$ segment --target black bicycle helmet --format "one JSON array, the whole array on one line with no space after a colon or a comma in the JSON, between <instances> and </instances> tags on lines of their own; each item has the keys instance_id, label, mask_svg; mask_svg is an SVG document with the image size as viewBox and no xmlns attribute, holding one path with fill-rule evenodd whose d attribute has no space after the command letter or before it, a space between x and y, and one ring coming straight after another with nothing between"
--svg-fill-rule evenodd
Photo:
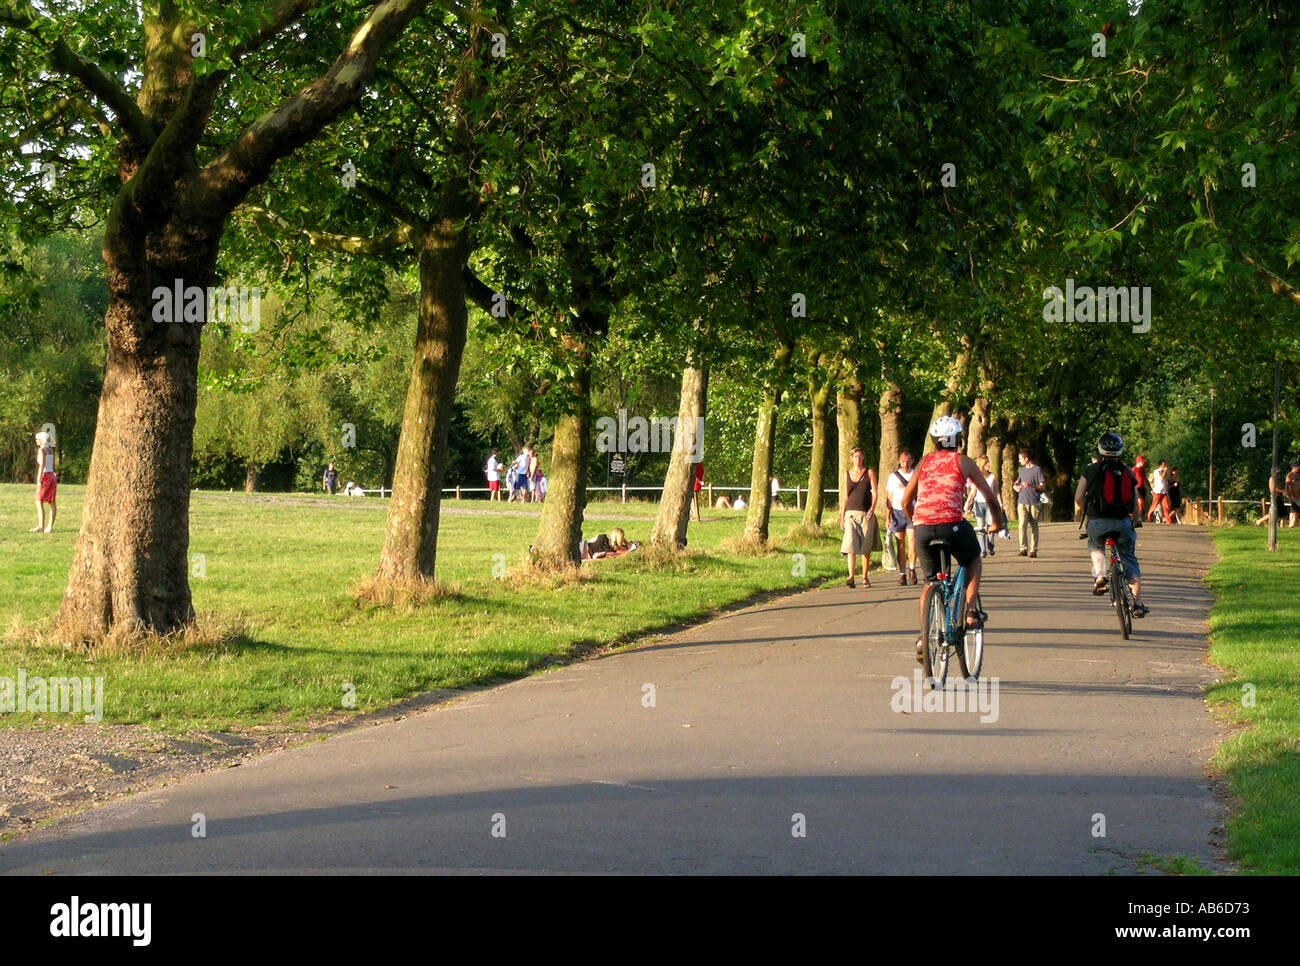
<instances>
[{"instance_id":1,"label":"black bicycle helmet","mask_svg":"<svg viewBox=\"0 0 1300 966\"><path fill-rule=\"evenodd\" d=\"M1119 456L1122 452L1124 447L1124 443L1122 439L1117 433L1111 432L1106 432L1099 439L1097 445L1097 450L1100 455L1107 456Z\"/></svg>"}]
</instances>

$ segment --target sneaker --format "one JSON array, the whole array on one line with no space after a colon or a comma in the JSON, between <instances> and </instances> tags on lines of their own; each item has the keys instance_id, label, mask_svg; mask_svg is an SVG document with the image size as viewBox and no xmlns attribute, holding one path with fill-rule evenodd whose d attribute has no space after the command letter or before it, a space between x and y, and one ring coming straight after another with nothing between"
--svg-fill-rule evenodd
<instances>
[{"instance_id":1,"label":"sneaker","mask_svg":"<svg viewBox=\"0 0 1300 966\"><path fill-rule=\"evenodd\" d=\"M1093 594L1097 596L1105 596L1108 592L1108 585L1105 576L1096 578L1093 590Z\"/></svg>"},{"instance_id":2,"label":"sneaker","mask_svg":"<svg viewBox=\"0 0 1300 966\"><path fill-rule=\"evenodd\" d=\"M1139 603L1133 607L1133 616L1136 618L1145 618L1149 613L1149 609L1145 604Z\"/></svg>"},{"instance_id":3,"label":"sneaker","mask_svg":"<svg viewBox=\"0 0 1300 966\"><path fill-rule=\"evenodd\" d=\"M992 545L990 545L987 552L990 557L995 556L995 551Z\"/></svg>"}]
</instances>

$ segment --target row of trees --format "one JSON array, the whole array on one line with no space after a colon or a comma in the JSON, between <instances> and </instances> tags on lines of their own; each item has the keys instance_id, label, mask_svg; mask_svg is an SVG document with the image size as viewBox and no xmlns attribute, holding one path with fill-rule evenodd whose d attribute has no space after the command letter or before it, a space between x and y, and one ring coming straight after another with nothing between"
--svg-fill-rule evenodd
<instances>
[{"instance_id":1,"label":"row of trees","mask_svg":"<svg viewBox=\"0 0 1300 966\"><path fill-rule=\"evenodd\" d=\"M593 452L595 400L626 373L634 395L674 373L685 424L735 403L719 386L750 384L755 397L746 539L766 542L779 415L796 396L809 415L809 488L817 494L856 443L877 452L882 474L936 412L968 413L970 445L1004 467L1016 445L1041 451L1058 492L1072 480L1090 436L1140 408L1219 384L1253 400L1294 343L1296 291L1287 277L1300 245L1288 199L1297 196L1293 111L1295 12L1281 4L1252 7L1195 0L1097 14L1060 1L660 4L389 1L372 7L290 0L266 10L149 0L144 17L81 8L52 18L27 2L0 1L0 59L21 83L0 93L0 124L17 158L5 172L19 243L82 224L104 225L107 351L83 521L61 616L66 628L93 637L120 625L167 631L192 618L185 562L199 375L268 387L304 358L342 367L368 340L305 335L318 305L366 330L391 332L411 291L416 315L378 581L430 580L435 575L439 504L473 306L481 311L470 379L515 394L493 417L489 390L476 418L550 431L550 490L534 545L540 565L573 566ZM279 309L260 364L200 346L204 329L236 339L231 322L158 312L157 290L221 284L270 291ZM652 539L670 547L684 543L691 467L672 459ZM280 431L281 415L230 405L224 424L266 438ZM1045 303L1044 290L1076 287L1119 287L1133 299ZM1293 412L1296 373L1291 353L1284 392Z\"/></svg>"}]
</instances>

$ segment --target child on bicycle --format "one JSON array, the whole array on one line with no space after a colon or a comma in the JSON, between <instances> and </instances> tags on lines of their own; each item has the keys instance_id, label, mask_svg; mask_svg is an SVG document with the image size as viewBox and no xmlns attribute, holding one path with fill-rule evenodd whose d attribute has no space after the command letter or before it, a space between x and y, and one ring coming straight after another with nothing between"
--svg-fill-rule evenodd
<instances>
[{"instance_id":1,"label":"child on bicycle","mask_svg":"<svg viewBox=\"0 0 1300 966\"><path fill-rule=\"evenodd\" d=\"M939 569L939 550L929 545L932 540L944 538L952 557L967 571L966 600L966 628L971 631L983 627L987 614L975 608L981 573L981 549L972 525L965 520L963 511L968 480L979 492L990 512L989 530L997 531L1004 525L1005 516L998 497L975 462L957 449L964 430L960 421L951 416L944 416L934 421L929 430L938 448L923 458L903 493L903 511L914 524L916 552L927 584L934 580Z\"/></svg>"},{"instance_id":2,"label":"child on bicycle","mask_svg":"<svg viewBox=\"0 0 1300 966\"><path fill-rule=\"evenodd\" d=\"M1101 461L1092 463L1085 471L1076 488L1075 503L1086 515L1088 543L1092 561L1093 593L1101 597L1108 593L1104 554L1104 538L1114 536L1117 551L1129 579L1134 601L1134 617L1145 617L1150 611L1140 600L1140 570L1135 550L1136 536L1134 527L1141 513L1138 497L1138 484L1134 473L1118 459L1125 444L1117 433L1107 432L1100 437L1096 448Z\"/></svg>"}]
</instances>

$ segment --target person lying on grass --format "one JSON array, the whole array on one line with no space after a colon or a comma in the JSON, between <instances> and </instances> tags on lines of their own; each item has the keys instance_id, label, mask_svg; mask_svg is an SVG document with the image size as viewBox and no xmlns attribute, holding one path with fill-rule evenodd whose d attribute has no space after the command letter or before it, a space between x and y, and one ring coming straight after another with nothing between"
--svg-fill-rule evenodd
<instances>
[{"instance_id":1,"label":"person lying on grass","mask_svg":"<svg viewBox=\"0 0 1300 966\"><path fill-rule=\"evenodd\" d=\"M621 555L634 551L638 548L638 544L628 541L624 532L621 528L613 528L609 534L599 534L590 541L583 540L580 544L581 556L584 561L602 559Z\"/></svg>"}]
</instances>

